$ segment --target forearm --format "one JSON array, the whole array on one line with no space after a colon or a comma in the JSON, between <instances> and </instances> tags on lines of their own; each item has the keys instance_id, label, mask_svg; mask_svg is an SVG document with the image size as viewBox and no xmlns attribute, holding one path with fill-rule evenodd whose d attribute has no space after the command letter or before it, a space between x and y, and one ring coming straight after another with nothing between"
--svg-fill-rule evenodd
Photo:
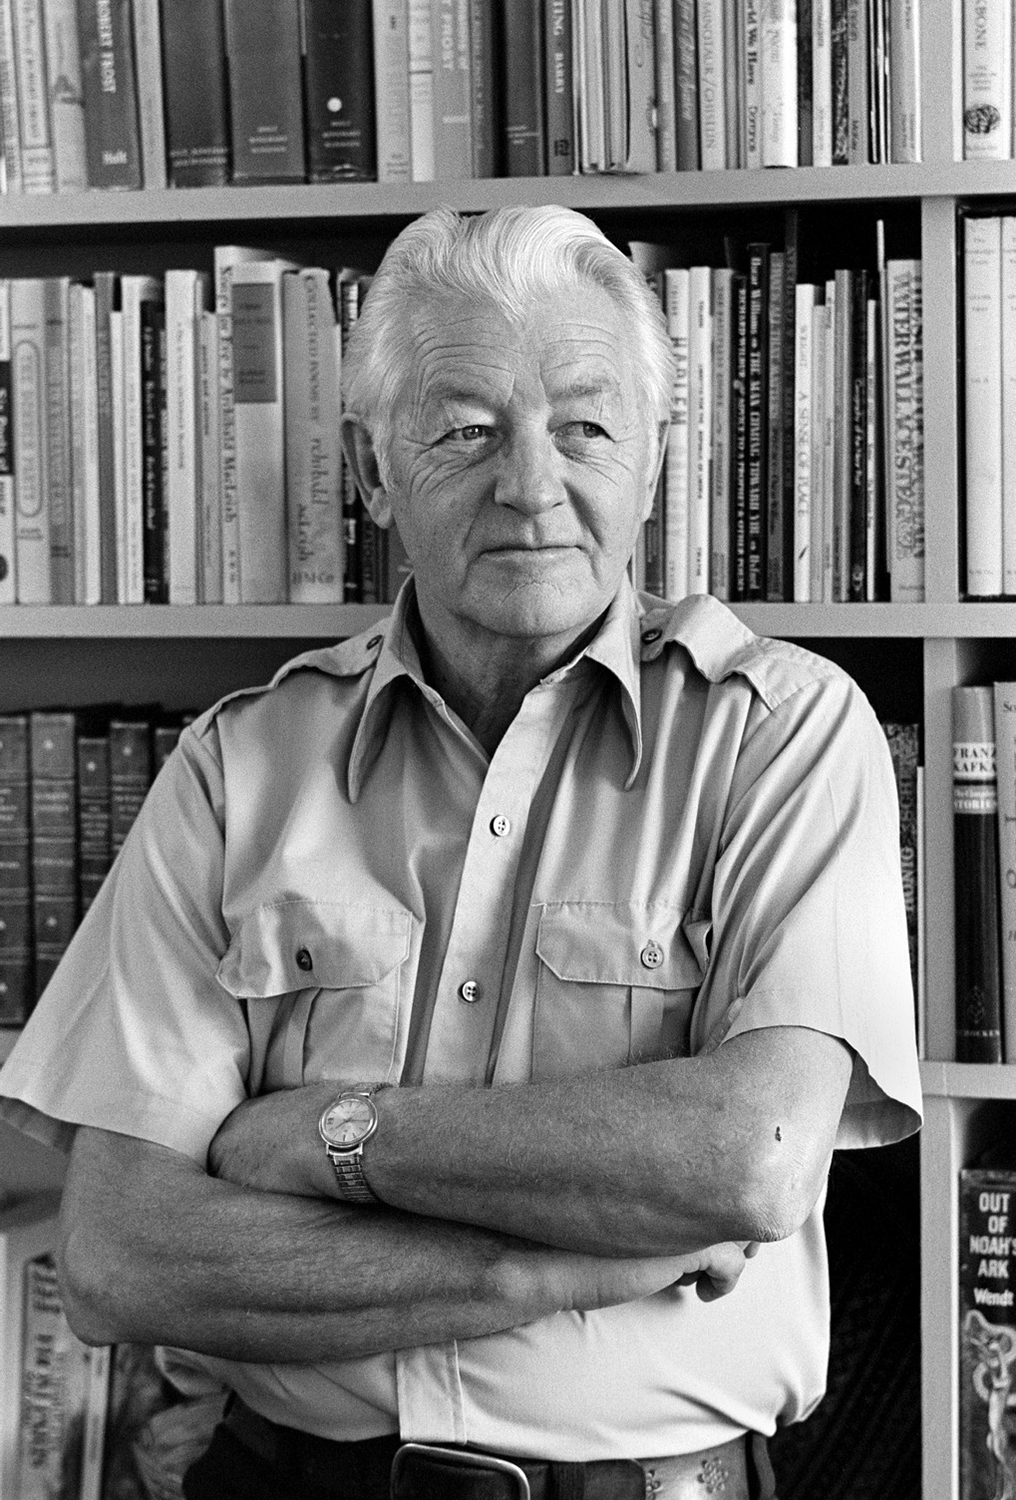
<instances>
[{"instance_id":1,"label":"forearm","mask_svg":"<svg viewBox=\"0 0 1016 1500\"><path fill-rule=\"evenodd\" d=\"M83 1130L77 1140L62 1211L61 1278L73 1327L91 1342L168 1343L227 1358L272 1362L337 1360L454 1338L467 1338L516 1326L564 1308L601 1306L653 1293L695 1271L695 1262L646 1262L632 1266L556 1251L480 1229L385 1209L358 1209L316 1199L245 1189L209 1177L185 1158L124 1137ZM728 1257L734 1279L740 1267Z\"/></svg>"}]
</instances>

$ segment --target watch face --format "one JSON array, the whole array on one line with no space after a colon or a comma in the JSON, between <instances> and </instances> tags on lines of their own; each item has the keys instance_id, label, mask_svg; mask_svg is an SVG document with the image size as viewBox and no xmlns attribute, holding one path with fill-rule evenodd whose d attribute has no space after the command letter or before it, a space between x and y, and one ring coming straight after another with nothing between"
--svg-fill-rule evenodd
<instances>
[{"instance_id":1,"label":"watch face","mask_svg":"<svg viewBox=\"0 0 1016 1500\"><path fill-rule=\"evenodd\" d=\"M371 1099L356 1095L339 1098L325 1110L320 1122L320 1132L328 1144L340 1148L351 1149L362 1143L372 1134L377 1122L377 1114Z\"/></svg>"}]
</instances>

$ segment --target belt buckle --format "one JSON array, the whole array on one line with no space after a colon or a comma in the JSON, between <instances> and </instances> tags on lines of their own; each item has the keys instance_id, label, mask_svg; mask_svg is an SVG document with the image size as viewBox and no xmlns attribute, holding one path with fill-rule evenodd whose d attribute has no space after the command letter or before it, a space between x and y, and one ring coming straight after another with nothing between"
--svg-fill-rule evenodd
<instances>
[{"instance_id":1,"label":"belt buckle","mask_svg":"<svg viewBox=\"0 0 1016 1500\"><path fill-rule=\"evenodd\" d=\"M514 1485L513 1500L531 1500L530 1486L525 1472L517 1465L508 1460L482 1452L474 1452L423 1443L407 1442L398 1449L393 1460L391 1472L391 1488L393 1496L397 1495L399 1478L406 1461L415 1455L436 1458L455 1466L497 1473L512 1481Z\"/></svg>"}]
</instances>

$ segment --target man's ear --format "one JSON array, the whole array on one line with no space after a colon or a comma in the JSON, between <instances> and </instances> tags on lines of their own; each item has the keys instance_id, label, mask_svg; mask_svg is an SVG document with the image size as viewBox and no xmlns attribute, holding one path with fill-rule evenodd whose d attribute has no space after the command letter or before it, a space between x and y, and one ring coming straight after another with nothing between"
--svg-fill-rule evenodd
<instances>
[{"instance_id":1,"label":"man's ear","mask_svg":"<svg viewBox=\"0 0 1016 1500\"><path fill-rule=\"evenodd\" d=\"M374 442L370 432L358 417L347 413L342 416L341 434L343 449L362 500L376 525L387 529L392 523L392 509L389 495L381 479Z\"/></svg>"}]
</instances>

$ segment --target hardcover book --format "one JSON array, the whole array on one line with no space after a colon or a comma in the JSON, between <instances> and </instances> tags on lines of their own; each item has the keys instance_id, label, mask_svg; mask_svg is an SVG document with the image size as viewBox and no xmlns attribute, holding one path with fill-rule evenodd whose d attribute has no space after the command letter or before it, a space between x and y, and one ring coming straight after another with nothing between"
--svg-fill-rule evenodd
<instances>
[{"instance_id":1,"label":"hardcover book","mask_svg":"<svg viewBox=\"0 0 1016 1500\"><path fill-rule=\"evenodd\" d=\"M377 152L374 65L374 32L370 0L303 0L304 78L308 175L310 182L367 181L377 178ZM460 60L452 53L452 71L455 77L461 76ZM468 153L468 119L466 123L466 149Z\"/></svg>"},{"instance_id":2,"label":"hardcover book","mask_svg":"<svg viewBox=\"0 0 1016 1500\"><path fill-rule=\"evenodd\" d=\"M966 591L970 597L998 597L1002 591L1002 386L1001 221L1000 217L965 218L963 241L964 296L964 370L966 481Z\"/></svg>"},{"instance_id":3,"label":"hardcover book","mask_svg":"<svg viewBox=\"0 0 1016 1500\"><path fill-rule=\"evenodd\" d=\"M0 604L16 603L15 559L16 555L16 503L14 489L14 471L10 315L10 289L8 280L0 279Z\"/></svg>"},{"instance_id":4,"label":"hardcover book","mask_svg":"<svg viewBox=\"0 0 1016 1500\"><path fill-rule=\"evenodd\" d=\"M22 191L27 194L49 194L57 189L49 105L49 90L46 64L44 22L42 0L13 0L13 32L22 170Z\"/></svg>"},{"instance_id":5,"label":"hardcover book","mask_svg":"<svg viewBox=\"0 0 1016 1500\"><path fill-rule=\"evenodd\" d=\"M30 716L31 795L30 800L36 994L40 996L72 938L78 918L77 886L76 725L73 711L33 711Z\"/></svg>"},{"instance_id":6,"label":"hardcover book","mask_svg":"<svg viewBox=\"0 0 1016 1500\"><path fill-rule=\"evenodd\" d=\"M56 1241L58 1196L48 1194L37 1196L0 1210L0 1493L4 1498L19 1496L20 1442L23 1374L27 1352L25 1318L25 1302L28 1267L38 1258L50 1253Z\"/></svg>"},{"instance_id":7,"label":"hardcover book","mask_svg":"<svg viewBox=\"0 0 1016 1500\"><path fill-rule=\"evenodd\" d=\"M29 723L26 714L0 714L0 1025L21 1024L27 1017L35 1001L32 920Z\"/></svg>"},{"instance_id":8,"label":"hardcover book","mask_svg":"<svg viewBox=\"0 0 1016 1500\"><path fill-rule=\"evenodd\" d=\"M372 10L373 26L373 53L376 107L377 153L377 174L379 182L407 182L412 180L410 124L408 18L408 0L375 0Z\"/></svg>"},{"instance_id":9,"label":"hardcover book","mask_svg":"<svg viewBox=\"0 0 1016 1500\"><path fill-rule=\"evenodd\" d=\"M1016 1375L1016 1315L1010 1275L1016 1243L1012 1230L1016 1208L1016 1168L977 1166L959 1172L959 1280L958 1287L959 1335L959 1439L961 1500L994 1500L1004 1493L1011 1476L1008 1456L1016 1435L1014 1404L1010 1395Z\"/></svg>"},{"instance_id":10,"label":"hardcover book","mask_svg":"<svg viewBox=\"0 0 1016 1500\"><path fill-rule=\"evenodd\" d=\"M290 603L338 603L343 601L341 458L338 421L340 348L327 271L317 267L287 273L282 281L285 363L285 418L286 504L288 531L288 598Z\"/></svg>"},{"instance_id":11,"label":"hardcover book","mask_svg":"<svg viewBox=\"0 0 1016 1500\"><path fill-rule=\"evenodd\" d=\"M18 278L10 282L12 389L15 466L17 603L51 603L49 508L47 502L47 445L45 440L46 386L46 304L45 281L41 278Z\"/></svg>"},{"instance_id":12,"label":"hardcover book","mask_svg":"<svg viewBox=\"0 0 1016 1500\"><path fill-rule=\"evenodd\" d=\"M255 6L247 0L224 0L225 33L232 147L232 178L235 183L297 183L305 181L305 142L302 103L302 69L299 12L292 0L267 0Z\"/></svg>"},{"instance_id":13,"label":"hardcover book","mask_svg":"<svg viewBox=\"0 0 1016 1500\"><path fill-rule=\"evenodd\" d=\"M140 189L143 185L136 77L134 63L131 0L77 0L84 94L89 185L98 189Z\"/></svg>"},{"instance_id":14,"label":"hardcover book","mask_svg":"<svg viewBox=\"0 0 1016 1500\"><path fill-rule=\"evenodd\" d=\"M223 186L229 182L231 173L224 25L220 0L175 0L162 8L162 48L169 185L176 187Z\"/></svg>"},{"instance_id":15,"label":"hardcover book","mask_svg":"<svg viewBox=\"0 0 1016 1500\"><path fill-rule=\"evenodd\" d=\"M953 777L956 968L956 1057L963 1062L1002 1062L1000 947L998 911L998 797L992 687L988 686L958 686L953 688Z\"/></svg>"}]
</instances>

